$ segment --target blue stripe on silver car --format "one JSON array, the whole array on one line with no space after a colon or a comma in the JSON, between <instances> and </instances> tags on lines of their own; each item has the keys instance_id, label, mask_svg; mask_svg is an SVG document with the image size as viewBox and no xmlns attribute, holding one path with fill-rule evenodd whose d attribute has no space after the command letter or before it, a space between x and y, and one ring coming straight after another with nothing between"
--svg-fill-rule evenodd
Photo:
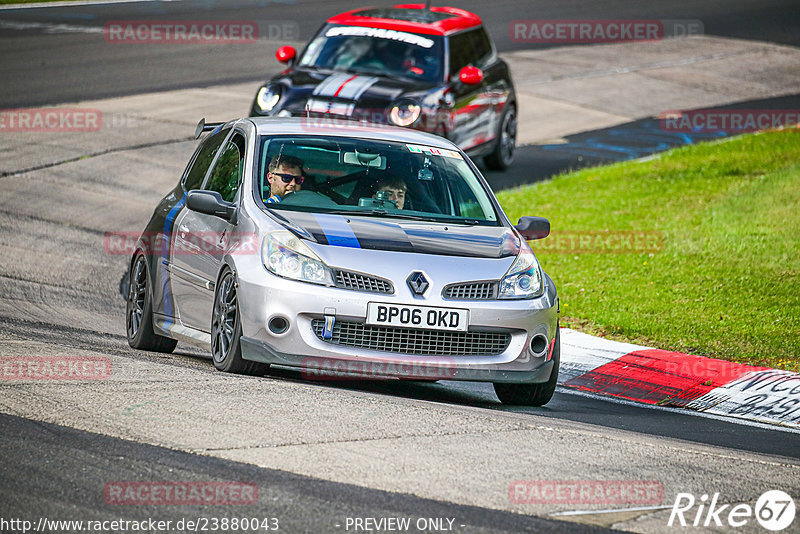
<instances>
[{"instance_id":1,"label":"blue stripe on silver car","mask_svg":"<svg viewBox=\"0 0 800 534\"><path fill-rule=\"evenodd\" d=\"M163 290L163 300L166 319L164 323L164 328L170 328L173 323L172 319L173 315L173 302L167 269L167 264L169 261L169 248L173 223L177 215L185 203L186 199L186 192L180 199L171 209L166 217L163 231L164 237L161 248L161 262Z\"/></svg>"},{"instance_id":2,"label":"blue stripe on silver car","mask_svg":"<svg viewBox=\"0 0 800 534\"><path fill-rule=\"evenodd\" d=\"M327 214L313 214L314 219L316 220L322 230L329 245L356 248L361 248L359 241L345 218L341 215Z\"/></svg>"}]
</instances>

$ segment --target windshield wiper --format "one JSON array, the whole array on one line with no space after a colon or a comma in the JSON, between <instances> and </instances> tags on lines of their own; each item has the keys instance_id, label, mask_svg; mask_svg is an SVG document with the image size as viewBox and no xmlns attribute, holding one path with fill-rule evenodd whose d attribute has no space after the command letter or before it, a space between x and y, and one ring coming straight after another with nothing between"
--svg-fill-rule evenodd
<instances>
[{"instance_id":1,"label":"windshield wiper","mask_svg":"<svg viewBox=\"0 0 800 534\"><path fill-rule=\"evenodd\" d=\"M350 73L358 74L371 75L382 75L385 74L379 71L378 71L367 69L349 68L345 70Z\"/></svg>"},{"instance_id":2,"label":"windshield wiper","mask_svg":"<svg viewBox=\"0 0 800 534\"><path fill-rule=\"evenodd\" d=\"M411 81L420 81L419 79L413 77L400 74L383 71L379 71L362 69L352 69L352 68L347 70L350 72L365 75L386 77L393 80L406 82Z\"/></svg>"},{"instance_id":3,"label":"windshield wiper","mask_svg":"<svg viewBox=\"0 0 800 534\"><path fill-rule=\"evenodd\" d=\"M335 72L333 68L328 67L324 67L311 64L307 64L309 65L299 65L298 68L300 69L304 69L323 72Z\"/></svg>"},{"instance_id":4,"label":"windshield wiper","mask_svg":"<svg viewBox=\"0 0 800 534\"><path fill-rule=\"evenodd\" d=\"M404 213L390 212L386 210L377 209L373 209L369 214L384 217L390 217L406 219L412 220L427 221L432 221L436 220L429 217L415 215Z\"/></svg>"},{"instance_id":5,"label":"windshield wiper","mask_svg":"<svg viewBox=\"0 0 800 534\"><path fill-rule=\"evenodd\" d=\"M397 218L430 222L442 222L438 220L428 217L403 213L393 212L382 209L374 209L370 210L361 210L357 211L343 210L335 210L325 211L325 213L353 216L373 216L380 217Z\"/></svg>"}]
</instances>

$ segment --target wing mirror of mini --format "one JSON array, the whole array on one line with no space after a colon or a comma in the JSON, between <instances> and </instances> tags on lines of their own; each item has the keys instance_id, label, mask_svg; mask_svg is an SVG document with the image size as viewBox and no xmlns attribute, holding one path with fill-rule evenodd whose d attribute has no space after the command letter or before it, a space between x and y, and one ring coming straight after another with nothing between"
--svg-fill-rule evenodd
<instances>
[{"instance_id":1,"label":"wing mirror of mini","mask_svg":"<svg viewBox=\"0 0 800 534\"><path fill-rule=\"evenodd\" d=\"M462 68L459 72L459 80L463 83L467 85L477 85L481 83L484 79L484 75L482 70L476 67L472 66L467 66Z\"/></svg>"},{"instance_id":2,"label":"wing mirror of mini","mask_svg":"<svg viewBox=\"0 0 800 534\"><path fill-rule=\"evenodd\" d=\"M276 52L276 59L282 63L289 64L293 61L296 56L296 52L295 48L289 45L285 45L280 47Z\"/></svg>"}]
</instances>

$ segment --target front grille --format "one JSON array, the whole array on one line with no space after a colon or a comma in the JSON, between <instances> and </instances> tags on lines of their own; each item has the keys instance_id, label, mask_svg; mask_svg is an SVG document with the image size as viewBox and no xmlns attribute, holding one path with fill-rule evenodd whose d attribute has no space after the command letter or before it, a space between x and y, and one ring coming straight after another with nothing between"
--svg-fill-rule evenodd
<instances>
[{"instance_id":1,"label":"front grille","mask_svg":"<svg viewBox=\"0 0 800 534\"><path fill-rule=\"evenodd\" d=\"M326 100L315 98L310 98L306 104L306 116L313 116L329 118L345 119L351 116L355 108L355 103L351 100L334 99Z\"/></svg>"},{"instance_id":2,"label":"front grille","mask_svg":"<svg viewBox=\"0 0 800 534\"><path fill-rule=\"evenodd\" d=\"M335 321L331 339L323 339L324 319L312 319L312 327L316 336L327 343L365 349L402 354L446 356L485 356L501 354L509 345L511 338L509 333L487 332L455 332L376 326L368 326L357 322Z\"/></svg>"},{"instance_id":3,"label":"front grille","mask_svg":"<svg viewBox=\"0 0 800 534\"><path fill-rule=\"evenodd\" d=\"M375 277L353 272L337 270L335 273L335 283L338 288L378 293L393 294L395 289L390 281Z\"/></svg>"},{"instance_id":4,"label":"front grille","mask_svg":"<svg viewBox=\"0 0 800 534\"><path fill-rule=\"evenodd\" d=\"M475 282L456 284L452 284L445 287L443 291L443 296L445 299L458 300L490 300L496 298L497 287L497 283L492 281L487 281L483 282Z\"/></svg>"}]
</instances>

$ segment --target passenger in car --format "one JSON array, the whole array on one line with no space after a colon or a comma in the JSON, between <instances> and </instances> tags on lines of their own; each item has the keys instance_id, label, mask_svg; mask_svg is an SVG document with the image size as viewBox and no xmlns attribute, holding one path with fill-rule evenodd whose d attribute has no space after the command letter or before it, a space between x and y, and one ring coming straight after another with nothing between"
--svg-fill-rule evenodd
<instances>
[{"instance_id":1,"label":"passenger in car","mask_svg":"<svg viewBox=\"0 0 800 534\"><path fill-rule=\"evenodd\" d=\"M304 179L304 164L302 160L293 156L277 155L271 159L268 167L269 171L267 175L267 179L270 185L270 196L263 200L267 203L274 203L281 202L287 195L301 190Z\"/></svg>"},{"instance_id":2,"label":"passenger in car","mask_svg":"<svg viewBox=\"0 0 800 534\"><path fill-rule=\"evenodd\" d=\"M385 192L389 195L380 195L385 200L390 200L394 202L398 209L403 209L407 191L407 186L404 180L400 178L390 176L379 180L375 185L375 192L372 197L377 199L380 192Z\"/></svg>"}]
</instances>

